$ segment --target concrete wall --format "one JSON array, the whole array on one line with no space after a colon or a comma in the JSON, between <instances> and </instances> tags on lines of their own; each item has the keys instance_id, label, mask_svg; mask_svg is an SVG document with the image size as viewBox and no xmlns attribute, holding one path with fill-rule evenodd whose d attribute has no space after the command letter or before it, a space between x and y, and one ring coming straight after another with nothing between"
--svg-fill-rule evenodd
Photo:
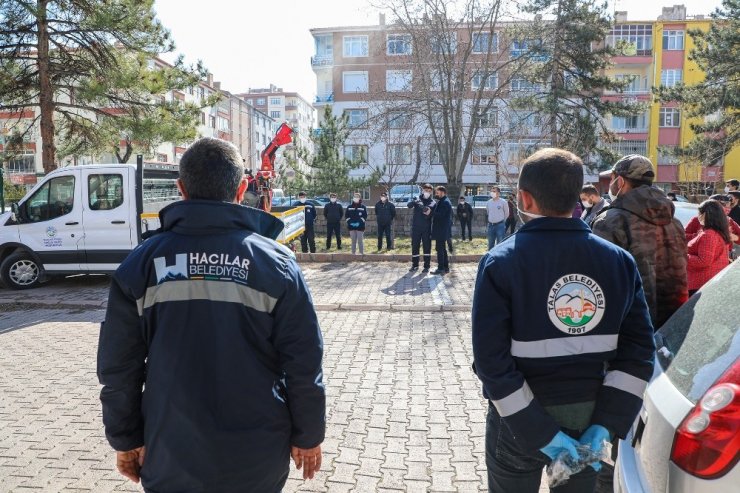
<instances>
[{"instance_id":1,"label":"concrete wall","mask_svg":"<svg viewBox=\"0 0 740 493\"><path fill-rule=\"evenodd\" d=\"M411 232L411 223L413 211L403 204L396 206L396 218L393 225L393 232L396 237L403 236L410 236ZM473 230L473 234L477 236L484 236L486 233L486 212L485 208L474 208ZM377 234L377 224L373 205L368 207L368 219L366 223L365 234ZM317 235L325 235L326 231L326 226L325 219L323 215L323 208L316 207L318 217L317 217L315 225ZM459 223L455 216L453 226L453 236L459 236L460 232ZM341 229L343 235L347 235L348 231L346 227L346 222L342 222ZM453 212L454 214L456 205L453 205Z\"/></svg>"}]
</instances>

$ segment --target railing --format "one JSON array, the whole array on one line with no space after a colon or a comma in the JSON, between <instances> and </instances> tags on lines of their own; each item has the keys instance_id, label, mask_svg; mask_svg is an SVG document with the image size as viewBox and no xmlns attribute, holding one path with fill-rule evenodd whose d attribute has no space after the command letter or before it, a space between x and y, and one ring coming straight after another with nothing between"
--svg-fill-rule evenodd
<instances>
[{"instance_id":1,"label":"railing","mask_svg":"<svg viewBox=\"0 0 740 493\"><path fill-rule=\"evenodd\" d=\"M313 67L328 66L333 66L333 56L329 55L318 55L311 58L311 64Z\"/></svg>"},{"instance_id":2,"label":"railing","mask_svg":"<svg viewBox=\"0 0 740 493\"><path fill-rule=\"evenodd\" d=\"M332 102L334 99L333 93L326 95L320 95L316 96L315 101L317 103L325 103Z\"/></svg>"}]
</instances>

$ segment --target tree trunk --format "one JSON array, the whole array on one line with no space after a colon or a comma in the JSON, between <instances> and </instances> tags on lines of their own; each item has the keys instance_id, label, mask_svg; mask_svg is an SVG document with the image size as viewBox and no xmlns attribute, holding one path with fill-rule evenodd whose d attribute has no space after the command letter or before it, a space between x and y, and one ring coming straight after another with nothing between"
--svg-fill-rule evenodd
<instances>
[{"instance_id":1,"label":"tree trunk","mask_svg":"<svg viewBox=\"0 0 740 493\"><path fill-rule=\"evenodd\" d=\"M447 195L449 199L453 205L457 203L457 199L462 195L462 183L458 182L457 177L448 177L448 182L446 186L447 191Z\"/></svg>"},{"instance_id":2,"label":"tree trunk","mask_svg":"<svg viewBox=\"0 0 740 493\"><path fill-rule=\"evenodd\" d=\"M417 136L416 155L416 160L414 173L408 183L414 184L418 182L419 175L422 162L421 147L421 140L422 140L421 136Z\"/></svg>"},{"instance_id":3,"label":"tree trunk","mask_svg":"<svg viewBox=\"0 0 740 493\"><path fill-rule=\"evenodd\" d=\"M562 0L558 0L555 27L554 32L555 37L553 47L551 78L551 93L550 97L554 99L549 121L551 142L551 147L559 147L559 142L557 124L557 118L559 91L562 76L559 72L559 66L558 62L561 48L560 38L562 19L561 13L562 11Z\"/></svg>"},{"instance_id":4,"label":"tree trunk","mask_svg":"<svg viewBox=\"0 0 740 493\"><path fill-rule=\"evenodd\" d=\"M47 6L48 0L38 0L37 4L38 54L38 66L39 82L40 130L42 142L42 165L46 174L56 169L54 135L54 94L49 71L50 62L49 57L49 39L47 17Z\"/></svg>"}]
</instances>

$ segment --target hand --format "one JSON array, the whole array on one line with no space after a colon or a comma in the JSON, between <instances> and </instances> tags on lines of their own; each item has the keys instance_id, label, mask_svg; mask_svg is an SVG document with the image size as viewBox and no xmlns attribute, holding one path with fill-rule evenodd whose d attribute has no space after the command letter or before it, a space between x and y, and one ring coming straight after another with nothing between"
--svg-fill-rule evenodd
<instances>
[{"instance_id":1,"label":"hand","mask_svg":"<svg viewBox=\"0 0 740 493\"><path fill-rule=\"evenodd\" d=\"M738 243L738 239L739 239L738 235L731 233L731 241L734 243Z\"/></svg>"},{"instance_id":2,"label":"hand","mask_svg":"<svg viewBox=\"0 0 740 493\"><path fill-rule=\"evenodd\" d=\"M137 484L140 480L140 471L142 466L143 466L145 454L145 447L143 446L132 450L123 452L119 451L116 452L116 466L120 474L121 474Z\"/></svg>"},{"instance_id":3,"label":"hand","mask_svg":"<svg viewBox=\"0 0 740 493\"><path fill-rule=\"evenodd\" d=\"M574 460L578 460L579 456L576 448L579 444L576 440L567 435L563 432L559 431L547 445L539 450L552 459L550 460L555 460L563 451L567 451Z\"/></svg>"},{"instance_id":4,"label":"hand","mask_svg":"<svg viewBox=\"0 0 740 493\"><path fill-rule=\"evenodd\" d=\"M594 424L588 427L579 440L581 444L589 446L594 453L600 454L603 447L603 442L611 440L610 432L604 427L598 424ZM598 461L589 465L598 472L602 465Z\"/></svg>"},{"instance_id":5,"label":"hand","mask_svg":"<svg viewBox=\"0 0 740 493\"><path fill-rule=\"evenodd\" d=\"M291 449L291 456L298 470L303 469L303 476L304 480L309 479L313 479L316 472L320 470L322 459L321 447L319 446L309 449L303 449L293 446Z\"/></svg>"}]
</instances>

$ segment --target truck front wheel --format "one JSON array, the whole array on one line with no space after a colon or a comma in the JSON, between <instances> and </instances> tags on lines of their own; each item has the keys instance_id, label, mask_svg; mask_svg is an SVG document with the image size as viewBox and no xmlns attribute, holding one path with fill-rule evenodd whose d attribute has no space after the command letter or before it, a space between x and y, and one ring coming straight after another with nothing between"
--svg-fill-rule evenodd
<instances>
[{"instance_id":1,"label":"truck front wheel","mask_svg":"<svg viewBox=\"0 0 740 493\"><path fill-rule=\"evenodd\" d=\"M0 265L0 277L5 285L12 289L18 290L29 289L37 286L40 282L42 271L42 266L27 253L23 252L10 254Z\"/></svg>"}]
</instances>

